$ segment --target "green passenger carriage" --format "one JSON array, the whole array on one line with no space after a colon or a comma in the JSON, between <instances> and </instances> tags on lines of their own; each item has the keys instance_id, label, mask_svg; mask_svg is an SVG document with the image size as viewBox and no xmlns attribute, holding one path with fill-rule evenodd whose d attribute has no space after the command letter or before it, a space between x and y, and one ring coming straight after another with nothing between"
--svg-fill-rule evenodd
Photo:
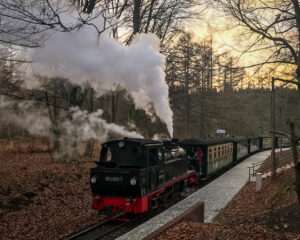
<instances>
[{"instance_id":1,"label":"green passenger carriage","mask_svg":"<svg viewBox=\"0 0 300 240\"><path fill-rule=\"evenodd\" d=\"M186 150L188 157L194 156L197 151L202 151L202 159L199 160L200 169L194 168L199 171L200 177L204 178L218 171L231 164L232 164L233 154L233 144L232 139L228 138L220 138L218 139L187 139L180 142L180 145ZM197 163L190 165L195 166Z\"/></svg>"}]
</instances>

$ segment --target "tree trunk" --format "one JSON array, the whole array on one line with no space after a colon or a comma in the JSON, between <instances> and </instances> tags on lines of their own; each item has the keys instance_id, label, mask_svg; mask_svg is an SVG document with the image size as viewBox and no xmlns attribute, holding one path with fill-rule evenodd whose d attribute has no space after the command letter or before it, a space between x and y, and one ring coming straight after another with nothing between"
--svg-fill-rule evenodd
<instances>
[{"instance_id":1,"label":"tree trunk","mask_svg":"<svg viewBox=\"0 0 300 240\"><path fill-rule=\"evenodd\" d=\"M91 113L93 112L94 108L94 92L93 88L91 88L89 89L88 100L88 112ZM87 143L86 148L84 154L84 156L91 157L93 152L94 144L95 143L94 139L90 139ZM103 108L103 97L102 99L102 110Z\"/></svg>"},{"instance_id":2,"label":"tree trunk","mask_svg":"<svg viewBox=\"0 0 300 240\"><path fill-rule=\"evenodd\" d=\"M59 140L61 136L60 131L57 125L57 124L52 123L52 127L53 139L54 137L53 142L53 147L55 152L60 152L60 140Z\"/></svg>"},{"instance_id":3,"label":"tree trunk","mask_svg":"<svg viewBox=\"0 0 300 240\"><path fill-rule=\"evenodd\" d=\"M59 127L57 123L57 117L56 102L56 94L54 94L54 106L51 106L49 100L47 91L45 91L45 95L46 103L48 109L48 113L51 123L51 129L53 136L53 146L54 150L56 153L60 152L60 140L59 140L61 135Z\"/></svg>"},{"instance_id":4,"label":"tree trunk","mask_svg":"<svg viewBox=\"0 0 300 240\"><path fill-rule=\"evenodd\" d=\"M299 65L298 63L299 67L298 65L296 72L297 83L298 85L297 84L298 90L299 95L300 93L300 59L299 61Z\"/></svg>"},{"instance_id":5,"label":"tree trunk","mask_svg":"<svg viewBox=\"0 0 300 240\"><path fill-rule=\"evenodd\" d=\"M297 144L298 140L296 136L295 135L295 127L293 122L290 122L290 131L292 150L294 162L295 176L295 186L298 199L298 203L300 204L300 163L298 160Z\"/></svg>"},{"instance_id":6,"label":"tree trunk","mask_svg":"<svg viewBox=\"0 0 300 240\"><path fill-rule=\"evenodd\" d=\"M92 157L93 150L95 141L92 139L88 141L86 147L85 151L84 156L91 157Z\"/></svg>"},{"instance_id":7,"label":"tree trunk","mask_svg":"<svg viewBox=\"0 0 300 240\"><path fill-rule=\"evenodd\" d=\"M294 7L295 14L296 26L298 33L298 44L300 44L300 11L299 0L292 0L292 3ZM296 76L297 78L297 83L300 84L300 52L298 48L297 56L298 55L296 60L295 58L295 60L297 64ZM298 85L298 91L300 95L300 85Z\"/></svg>"},{"instance_id":8,"label":"tree trunk","mask_svg":"<svg viewBox=\"0 0 300 240\"><path fill-rule=\"evenodd\" d=\"M140 16L141 4L141 0L134 0L134 4L133 17L133 35L139 32L140 30L140 23L141 21Z\"/></svg>"},{"instance_id":9,"label":"tree trunk","mask_svg":"<svg viewBox=\"0 0 300 240\"><path fill-rule=\"evenodd\" d=\"M149 13L146 26L145 31L145 33L148 33L149 25L150 27L150 22L152 18L152 15L154 4L156 0L151 0L150 9L149 8Z\"/></svg>"}]
</instances>

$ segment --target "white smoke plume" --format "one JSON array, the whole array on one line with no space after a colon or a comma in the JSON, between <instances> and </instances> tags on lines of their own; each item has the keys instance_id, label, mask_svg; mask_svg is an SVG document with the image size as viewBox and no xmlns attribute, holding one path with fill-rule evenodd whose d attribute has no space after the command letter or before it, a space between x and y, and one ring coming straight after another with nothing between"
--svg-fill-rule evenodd
<instances>
[{"instance_id":1,"label":"white smoke plume","mask_svg":"<svg viewBox=\"0 0 300 240\"><path fill-rule=\"evenodd\" d=\"M98 140L102 142L106 141L109 133L117 134L123 136L135 138L143 138L143 136L138 133L134 131L128 131L123 127L113 123L107 123L102 117L103 111L100 109L95 112L89 114L87 111L83 111L76 107L70 109L70 115L72 116L61 124L69 136L68 140L76 135L79 140L80 141L92 139Z\"/></svg>"},{"instance_id":2,"label":"white smoke plume","mask_svg":"<svg viewBox=\"0 0 300 240\"><path fill-rule=\"evenodd\" d=\"M103 26L103 19L95 16L100 13L95 12L91 15L78 14L71 2L54 0L53 4L58 11L60 19L66 27L79 26L78 23L87 22L88 19L93 19L90 25L84 25L69 32L61 32L56 29L44 29L42 25L21 22L19 17L13 18L9 17L14 11L6 9L8 18L0 19L7 29L22 26L42 31L42 35L36 34L34 39L20 38L29 40L47 39L44 43L43 47L32 50L14 50L20 53L16 58L23 57L34 61L30 70L27 66L24 70L28 74L24 85L29 88L39 88L39 78L33 77L36 75L67 78L74 83L85 87L88 82L96 91L98 96L114 89L118 84L125 88L133 98L136 106L151 113L152 104L158 116L166 122L170 136L172 132L172 120L173 114L169 106L168 87L165 81L164 67L165 59L163 55L159 53L160 47L160 40L152 34L145 34L137 35L130 46L125 46L116 40L111 38L107 32L102 33L100 37L95 29L101 30ZM120 126L106 123L101 117L101 110L93 115L94 121L87 121L91 125L83 124L85 128L81 128L81 136L91 138L97 133L106 136L109 131L117 131L123 135L130 136L132 135ZM44 119L44 111L40 117L29 111L27 117L24 112L24 121L19 121L20 125L28 129L34 134L38 132L44 134L40 128L44 125L36 123L37 119ZM37 16L45 10L43 6L27 4L28 11ZM102 131L97 132L93 126L97 117L102 124L97 125ZM83 112L78 110L78 116L72 119L81 119ZM50 123L43 121L46 131L48 131ZM75 122L64 122L65 126L73 124ZM40 126L38 131L33 130L35 125ZM17 116L13 116L12 121L17 122ZM5 2L15 2L9 0ZM9 37L14 37L13 33ZM137 136L135 132L132 136Z\"/></svg>"},{"instance_id":3,"label":"white smoke plume","mask_svg":"<svg viewBox=\"0 0 300 240\"><path fill-rule=\"evenodd\" d=\"M136 138L143 138L143 136L134 131L128 131L123 127L113 123L107 123L102 117L103 112L100 108L98 111L89 114L87 111L82 111L77 107L69 109L68 118L63 122L60 125L61 136L59 140L61 146L63 146L63 151L57 152L60 156L58 157L64 161L74 161L77 157L77 153L75 150L75 148L80 142L85 141L92 139L98 140L100 142L106 142L108 139L110 134L112 133L116 135L129 137Z\"/></svg>"},{"instance_id":4,"label":"white smoke plume","mask_svg":"<svg viewBox=\"0 0 300 240\"><path fill-rule=\"evenodd\" d=\"M110 133L116 134L122 136L136 138L143 138L142 135L134 131L129 131L125 129L125 127L112 123L107 123L107 121L102 118L103 110L99 109L96 112L90 113L81 110L77 107L72 107L67 114L69 116L64 121L60 122L60 127L62 131L68 135L68 139L72 138L72 134L76 135L78 139L78 142L94 139L103 142L107 140ZM22 127L32 134L42 136L49 136L51 124L48 114L47 109L37 109L37 107L33 101L21 102L17 102L10 100L4 96L0 96L0 109L1 111L0 122L10 122Z\"/></svg>"},{"instance_id":5,"label":"white smoke plume","mask_svg":"<svg viewBox=\"0 0 300 240\"><path fill-rule=\"evenodd\" d=\"M33 54L33 60L36 62L32 65L33 73L50 77L63 77L67 78L74 83L81 85L88 83L94 88L99 95L113 89L116 83L126 88L132 96L137 107L147 110L149 109L152 102L158 116L166 122L170 134L172 134L172 120L173 114L169 105L168 90L168 86L165 81L164 67L165 59L163 55L159 53L160 40L152 34L141 34L136 36L133 42L130 46L124 46L116 40L104 34L98 39L95 29L85 26L76 31L68 32L55 32L45 43L43 48L36 49Z\"/></svg>"},{"instance_id":6,"label":"white smoke plume","mask_svg":"<svg viewBox=\"0 0 300 240\"><path fill-rule=\"evenodd\" d=\"M159 133L155 134L152 138L153 140L157 140L168 139L169 138L166 134L162 134Z\"/></svg>"},{"instance_id":7,"label":"white smoke plume","mask_svg":"<svg viewBox=\"0 0 300 240\"><path fill-rule=\"evenodd\" d=\"M39 136L49 136L50 131L49 130L51 123L47 114L47 110L43 109L37 109L37 108L32 101L24 102L18 102L12 101L8 99L3 96L0 96L0 112L1 110L0 122L7 123L12 123L27 130L31 134Z\"/></svg>"}]
</instances>

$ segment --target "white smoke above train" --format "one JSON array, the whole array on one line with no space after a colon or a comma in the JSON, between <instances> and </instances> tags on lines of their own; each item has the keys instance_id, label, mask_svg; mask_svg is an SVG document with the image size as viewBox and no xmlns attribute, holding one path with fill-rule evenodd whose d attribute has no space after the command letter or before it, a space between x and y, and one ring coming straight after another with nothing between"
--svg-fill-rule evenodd
<instances>
[{"instance_id":1,"label":"white smoke above train","mask_svg":"<svg viewBox=\"0 0 300 240\"><path fill-rule=\"evenodd\" d=\"M165 75L164 71L165 59L163 55L159 53L160 47L160 42L158 38L152 34L140 34L136 36L133 42L130 46L125 46L116 40L103 33L98 39L97 33L92 27L83 27L77 31L67 32L57 32L52 35L50 39L45 42L44 47L34 50L33 57L34 62L32 66L33 73L50 77L62 77L67 78L72 82L82 86L88 82L94 89L99 96L113 89L118 84L125 88L133 98L136 106L143 109L150 113L151 104L153 104L156 113L167 125L169 133L172 134L172 119L173 115L169 104L168 91L168 86L165 81Z\"/></svg>"},{"instance_id":2,"label":"white smoke above train","mask_svg":"<svg viewBox=\"0 0 300 240\"><path fill-rule=\"evenodd\" d=\"M26 63L24 70L25 74L24 88L37 89L41 86L40 76L44 76L50 79L59 77L67 79L73 83L84 87L88 85L94 89L97 97L110 92L117 86L125 88L132 97L136 106L144 110L151 116L153 108L156 114L164 121L171 136L173 132L173 114L170 108L168 86L165 80L165 58L160 52L160 41L154 34L137 34L130 45L126 46L110 36L109 30L99 33L103 28L103 19L90 15L81 14L66 1L54 1L58 9L63 10L58 12L60 20L65 27L80 26L69 32L50 28L43 31L41 36L33 35L34 39L44 39L41 47L31 49L18 47L15 54L17 59L25 58L32 61L31 65ZM115 133L122 136L135 137L143 137L139 133L127 131L124 127L107 123L103 118L101 109L94 113L83 112L79 109L70 109L72 116L72 121L68 120L59 124L65 128L66 132L73 132L77 129L76 135L83 140L94 138L104 140L109 133ZM27 129L33 134L50 135L51 122L47 117L47 110L37 113L29 102L27 107L19 107L24 110L17 114L7 111L3 121L9 120ZM7 27L22 26L30 23L21 23L18 18L3 17L0 22ZM84 22L88 19L94 19L89 24L81 25L77 22ZM43 9L32 9L32 14L39 14ZM2 97L1 102L10 100ZM44 126L45 131L41 131ZM12 13L8 12L7 16Z\"/></svg>"}]
</instances>

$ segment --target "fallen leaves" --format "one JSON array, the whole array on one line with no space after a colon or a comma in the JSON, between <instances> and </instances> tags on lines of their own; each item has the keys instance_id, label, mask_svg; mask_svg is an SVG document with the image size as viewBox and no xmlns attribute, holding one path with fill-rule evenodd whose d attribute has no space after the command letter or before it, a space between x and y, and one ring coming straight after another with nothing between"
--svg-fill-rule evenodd
<instances>
[{"instance_id":1,"label":"fallen leaves","mask_svg":"<svg viewBox=\"0 0 300 240\"><path fill-rule=\"evenodd\" d=\"M0 239L56 239L83 227L98 220L99 216L97 212L91 208L91 204L92 198L90 193L89 176L89 169L94 166L91 159L82 159L79 163L69 164L64 164L53 162L48 153L38 153L36 154L0 155L0 161L1 165L0 172Z\"/></svg>"}]
</instances>

